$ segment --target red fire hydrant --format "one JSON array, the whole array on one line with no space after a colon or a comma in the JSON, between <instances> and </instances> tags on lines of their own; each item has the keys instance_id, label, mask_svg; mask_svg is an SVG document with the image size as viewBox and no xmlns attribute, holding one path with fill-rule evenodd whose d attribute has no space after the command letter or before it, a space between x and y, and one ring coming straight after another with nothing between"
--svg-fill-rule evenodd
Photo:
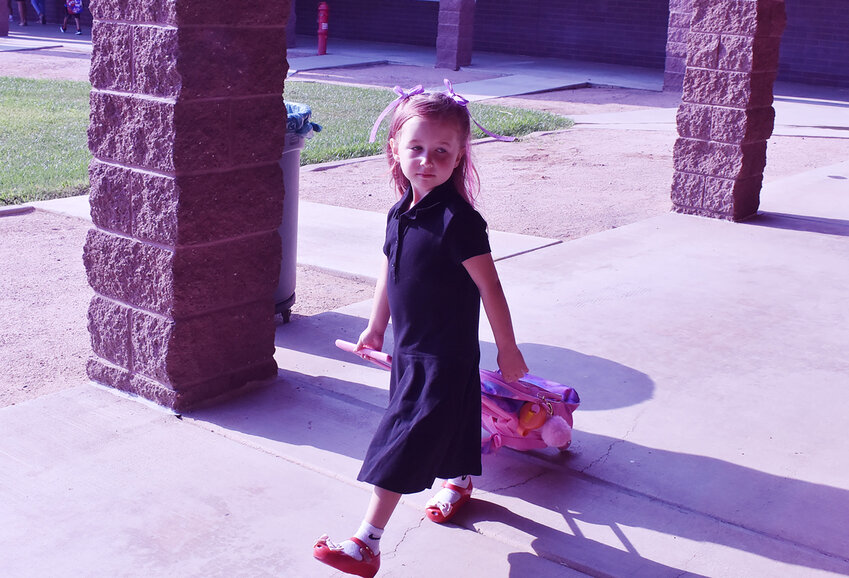
<instances>
[{"instance_id":1,"label":"red fire hydrant","mask_svg":"<svg viewBox=\"0 0 849 578\"><path fill-rule=\"evenodd\" d=\"M328 3L321 1L318 6L318 29L317 33L318 37L318 54L322 55L326 54L328 29L329 11Z\"/></svg>"}]
</instances>

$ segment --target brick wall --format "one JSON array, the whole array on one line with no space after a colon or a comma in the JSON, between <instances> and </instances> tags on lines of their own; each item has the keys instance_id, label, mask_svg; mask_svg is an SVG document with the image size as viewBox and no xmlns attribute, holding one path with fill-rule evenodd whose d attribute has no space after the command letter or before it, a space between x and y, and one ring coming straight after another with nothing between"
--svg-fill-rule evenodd
<instances>
[{"instance_id":1,"label":"brick wall","mask_svg":"<svg viewBox=\"0 0 849 578\"><path fill-rule=\"evenodd\" d=\"M507 52L629 65L662 69L664 65L668 18L668 2L660 0L599 0L591 2L571 0L528 0L521 2L510 0L478 0L475 18L475 50Z\"/></svg>"},{"instance_id":2,"label":"brick wall","mask_svg":"<svg viewBox=\"0 0 849 578\"><path fill-rule=\"evenodd\" d=\"M362 0L352 1L330 0L328 47L331 51L333 37L351 39L359 39L377 42L401 43L418 45L435 46L437 34L439 3L420 0ZM297 22L296 29L298 34L315 35L317 28L317 8L320 0L297 0L296 7Z\"/></svg>"},{"instance_id":3,"label":"brick wall","mask_svg":"<svg viewBox=\"0 0 849 578\"><path fill-rule=\"evenodd\" d=\"M786 8L788 23L782 40L779 64L779 80L849 87L849 4L844 0L786 0Z\"/></svg>"}]
</instances>

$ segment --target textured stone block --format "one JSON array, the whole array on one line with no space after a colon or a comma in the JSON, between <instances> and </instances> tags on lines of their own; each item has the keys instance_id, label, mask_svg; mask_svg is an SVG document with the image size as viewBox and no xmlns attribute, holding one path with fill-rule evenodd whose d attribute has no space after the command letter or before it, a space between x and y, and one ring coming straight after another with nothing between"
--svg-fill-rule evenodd
<instances>
[{"instance_id":1,"label":"textured stone block","mask_svg":"<svg viewBox=\"0 0 849 578\"><path fill-rule=\"evenodd\" d=\"M743 220L757 213L759 202L759 194L762 184L762 174L743 179L730 179L708 178L705 181L704 203L703 208L726 218L737 221Z\"/></svg>"},{"instance_id":2,"label":"textured stone block","mask_svg":"<svg viewBox=\"0 0 849 578\"><path fill-rule=\"evenodd\" d=\"M191 315L240 303L266 300L270 301L279 277L281 252L280 235L275 230L261 235L254 235L212 245L178 248L174 265L175 290L173 316L178 317Z\"/></svg>"},{"instance_id":3,"label":"textured stone block","mask_svg":"<svg viewBox=\"0 0 849 578\"><path fill-rule=\"evenodd\" d=\"M673 163L676 171L706 175L729 179L741 179L762 173L766 158L766 142L759 142L742 145L728 144L684 138L678 138L674 146L673 153Z\"/></svg>"},{"instance_id":4,"label":"textured stone block","mask_svg":"<svg viewBox=\"0 0 849 578\"><path fill-rule=\"evenodd\" d=\"M175 176L151 174L147 172L135 171L133 181L132 209L133 219L132 234L140 240L147 240L170 246L176 245L178 237L178 222L177 209L180 196Z\"/></svg>"},{"instance_id":5,"label":"textured stone block","mask_svg":"<svg viewBox=\"0 0 849 578\"><path fill-rule=\"evenodd\" d=\"M274 356L274 334L273 307L268 303L255 302L233 308L190 318L176 320L170 331L165 370L168 381L175 390L182 391L192 384L263 363Z\"/></svg>"},{"instance_id":6,"label":"textured stone block","mask_svg":"<svg viewBox=\"0 0 849 578\"><path fill-rule=\"evenodd\" d=\"M170 314L174 298L174 271L175 255L173 250L163 247L142 242L136 242L133 248L131 276L124 282L128 288L129 296L129 301L132 305L147 309L162 314Z\"/></svg>"},{"instance_id":7,"label":"textured stone block","mask_svg":"<svg viewBox=\"0 0 849 578\"><path fill-rule=\"evenodd\" d=\"M687 48L687 66L702 68L716 69L719 60L720 42L720 38L718 34L696 33L690 33Z\"/></svg>"},{"instance_id":8,"label":"textured stone block","mask_svg":"<svg viewBox=\"0 0 849 578\"><path fill-rule=\"evenodd\" d=\"M102 22L92 28L92 52L89 78L93 88L104 90L110 90L130 92L134 91L132 70L133 66L133 50L132 35L135 27L125 23Z\"/></svg>"},{"instance_id":9,"label":"textured stone block","mask_svg":"<svg viewBox=\"0 0 849 578\"><path fill-rule=\"evenodd\" d=\"M693 7L692 30L698 32L707 32L749 35L753 36L757 30L758 14L758 0L695 0Z\"/></svg>"},{"instance_id":10,"label":"textured stone block","mask_svg":"<svg viewBox=\"0 0 849 578\"><path fill-rule=\"evenodd\" d=\"M177 59L172 56L179 53L180 49L178 45L178 31L174 28L170 28L146 26L138 26L133 29L134 90L139 93L153 96L174 98L179 94L183 84L183 80L177 69Z\"/></svg>"},{"instance_id":11,"label":"textured stone block","mask_svg":"<svg viewBox=\"0 0 849 578\"><path fill-rule=\"evenodd\" d=\"M668 42L666 49L667 57L671 56L679 58L685 61L687 56L687 43Z\"/></svg>"},{"instance_id":12,"label":"textured stone block","mask_svg":"<svg viewBox=\"0 0 849 578\"><path fill-rule=\"evenodd\" d=\"M692 30L702 32L711 32L755 36L780 36L786 24L786 17L783 0L696 0L693 4Z\"/></svg>"},{"instance_id":13,"label":"textured stone block","mask_svg":"<svg viewBox=\"0 0 849 578\"><path fill-rule=\"evenodd\" d=\"M710 127L710 136L712 140L728 143L739 143L743 144L764 141L771 136L774 124L775 113L772 107L752 109L731 109L716 107L711 110Z\"/></svg>"},{"instance_id":14,"label":"textured stone block","mask_svg":"<svg viewBox=\"0 0 849 578\"><path fill-rule=\"evenodd\" d=\"M692 18L692 10L690 9L686 11L674 11L670 10L668 25L671 28L679 28L689 30Z\"/></svg>"},{"instance_id":15,"label":"textured stone block","mask_svg":"<svg viewBox=\"0 0 849 578\"><path fill-rule=\"evenodd\" d=\"M173 316L182 317L234 305L256 301L270 300L278 281L281 256L281 245L279 233L275 230L264 234L253 235L211 245L179 247L176 252L173 271L175 288Z\"/></svg>"},{"instance_id":16,"label":"textured stone block","mask_svg":"<svg viewBox=\"0 0 849 578\"><path fill-rule=\"evenodd\" d=\"M233 100L230 114L231 122L227 135L228 143L231 148L231 165L236 166L241 165L279 162L283 151L285 140L285 121L286 115L285 104L280 94L261 96L243 100ZM270 123L269 119L281 119L281 123Z\"/></svg>"},{"instance_id":17,"label":"textured stone block","mask_svg":"<svg viewBox=\"0 0 849 578\"><path fill-rule=\"evenodd\" d=\"M94 19L101 21L121 21L139 23L145 23L176 24L176 10L177 0L150 0L146 2L128 2L124 0L96 0L88 6Z\"/></svg>"},{"instance_id":18,"label":"textured stone block","mask_svg":"<svg viewBox=\"0 0 849 578\"><path fill-rule=\"evenodd\" d=\"M131 373L125 369L110 363L102 358L95 357L91 357L87 360L86 367L86 372L89 379L99 384L123 391L132 393L136 393L131 386Z\"/></svg>"},{"instance_id":19,"label":"textured stone block","mask_svg":"<svg viewBox=\"0 0 849 578\"><path fill-rule=\"evenodd\" d=\"M710 140L711 136L711 125L712 119L711 112L713 107L705 105L687 103L683 103L679 106L676 117L679 136L691 139Z\"/></svg>"},{"instance_id":20,"label":"textured stone block","mask_svg":"<svg viewBox=\"0 0 849 578\"><path fill-rule=\"evenodd\" d=\"M278 162L268 165L220 173L179 177L177 181L179 188L179 243L184 245L208 242L276 229L280 226L283 207L283 175Z\"/></svg>"},{"instance_id":21,"label":"textured stone block","mask_svg":"<svg viewBox=\"0 0 849 578\"><path fill-rule=\"evenodd\" d=\"M679 172L675 172L673 176L671 199L674 205L678 206L699 208L702 206L704 193L705 177L701 175L692 174Z\"/></svg>"},{"instance_id":22,"label":"textured stone block","mask_svg":"<svg viewBox=\"0 0 849 578\"><path fill-rule=\"evenodd\" d=\"M187 101L181 100L175 106L172 132L173 144L171 155L175 171L204 171L231 165L230 150L232 141L230 107L230 101Z\"/></svg>"},{"instance_id":23,"label":"textured stone block","mask_svg":"<svg viewBox=\"0 0 849 578\"><path fill-rule=\"evenodd\" d=\"M83 259L89 284L96 292L109 298L129 303L129 292L125 281L132 276L133 251L135 244L133 240L96 229L92 229L88 232L83 252Z\"/></svg>"},{"instance_id":24,"label":"textured stone block","mask_svg":"<svg viewBox=\"0 0 849 578\"><path fill-rule=\"evenodd\" d=\"M88 313L88 328L91 339L92 349L96 355L129 370L132 359L130 344L129 319L131 309L117 302L95 295L90 302Z\"/></svg>"},{"instance_id":25,"label":"textured stone block","mask_svg":"<svg viewBox=\"0 0 849 578\"><path fill-rule=\"evenodd\" d=\"M106 164L93 159L89 167L90 191L89 200L92 220L95 226L130 235L133 227L131 199L136 186L134 182L132 169L124 167Z\"/></svg>"},{"instance_id":26,"label":"textured stone block","mask_svg":"<svg viewBox=\"0 0 849 578\"><path fill-rule=\"evenodd\" d=\"M206 97L263 94L282 95L286 66L284 57L285 38L277 28L249 29L244 28L212 29L191 28L180 32L180 45L181 55L179 66L183 95L189 97Z\"/></svg>"},{"instance_id":27,"label":"textured stone block","mask_svg":"<svg viewBox=\"0 0 849 578\"><path fill-rule=\"evenodd\" d=\"M153 314L139 310L133 310L130 319L128 326L129 337L134 357L133 371L161 383L170 383L167 370L166 363L173 330L176 323L172 318Z\"/></svg>"},{"instance_id":28,"label":"textured stone block","mask_svg":"<svg viewBox=\"0 0 849 578\"><path fill-rule=\"evenodd\" d=\"M775 78L766 73L758 74L712 70L688 67L686 71L682 98L683 102L742 108L770 106L772 102L772 86Z\"/></svg>"},{"instance_id":29,"label":"textured stone block","mask_svg":"<svg viewBox=\"0 0 849 578\"><path fill-rule=\"evenodd\" d=\"M173 409L177 411L179 407L179 400L178 393L167 385L134 373L128 376L127 385L127 391L158 404Z\"/></svg>"},{"instance_id":30,"label":"textured stone block","mask_svg":"<svg viewBox=\"0 0 849 578\"><path fill-rule=\"evenodd\" d=\"M138 166L160 171L174 171L174 161L172 152L175 131L174 116L174 104L170 102L144 99L126 95L113 94L92 90L90 97L91 121L88 131L89 148L96 159L112 161L121 164Z\"/></svg>"},{"instance_id":31,"label":"textured stone block","mask_svg":"<svg viewBox=\"0 0 849 578\"><path fill-rule=\"evenodd\" d=\"M240 369L231 373L214 377L205 381L196 383L176 393L174 401L168 405L178 412L186 411L200 405L228 399L250 388L255 383L264 381L276 377L277 373L277 365L272 357L260 364Z\"/></svg>"}]
</instances>

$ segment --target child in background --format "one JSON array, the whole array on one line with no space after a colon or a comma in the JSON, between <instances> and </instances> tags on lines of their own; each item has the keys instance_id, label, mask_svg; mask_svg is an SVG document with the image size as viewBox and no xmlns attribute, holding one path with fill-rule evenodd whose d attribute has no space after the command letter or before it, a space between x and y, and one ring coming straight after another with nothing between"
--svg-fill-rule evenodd
<instances>
[{"instance_id":1,"label":"child in background","mask_svg":"<svg viewBox=\"0 0 849 578\"><path fill-rule=\"evenodd\" d=\"M82 0L65 0L64 4L66 9L66 12L60 29L63 33L66 32L67 24L69 17L74 17L76 29L75 35L82 35L80 20L80 16L83 7Z\"/></svg>"},{"instance_id":2,"label":"child in background","mask_svg":"<svg viewBox=\"0 0 849 578\"><path fill-rule=\"evenodd\" d=\"M358 479L375 486L363 522L352 538L336 545L323 536L314 545L314 557L341 571L369 578L380 569L380 538L402 494L416 493L431 487L437 477L445 480L440 491L426 504L426 516L437 524L450 520L472 493L471 475L481 475L481 401L479 367L480 355L478 331L481 300L498 347L498 365L506 381L516 381L529 370L516 344L508 306L491 256L485 219L472 207L479 180L470 158L471 122L466 100L456 94L446 80L447 92L425 94L419 86L408 94L399 89L386 150L394 184L402 199L389 211L384 252L368 326L360 336L356 348L382 349L390 316L395 339L390 388L390 403L369 447Z\"/></svg>"}]
</instances>

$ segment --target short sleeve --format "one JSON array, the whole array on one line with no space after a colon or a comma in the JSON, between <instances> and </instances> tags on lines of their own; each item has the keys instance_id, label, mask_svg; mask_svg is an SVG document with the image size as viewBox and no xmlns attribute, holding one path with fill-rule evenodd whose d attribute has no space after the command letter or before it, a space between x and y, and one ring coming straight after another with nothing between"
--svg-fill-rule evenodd
<instances>
[{"instance_id":1,"label":"short sleeve","mask_svg":"<svg viewBox=\"0 0 849 578\"><path fill-rule=\"evenodd\" d=\"M488 237L486 220L477 212L469 206L468 210L459 211L453 215L448 230L447 239L449 256L456 265L470 258L491 252Z\"/></svg>"}]
</instances>

